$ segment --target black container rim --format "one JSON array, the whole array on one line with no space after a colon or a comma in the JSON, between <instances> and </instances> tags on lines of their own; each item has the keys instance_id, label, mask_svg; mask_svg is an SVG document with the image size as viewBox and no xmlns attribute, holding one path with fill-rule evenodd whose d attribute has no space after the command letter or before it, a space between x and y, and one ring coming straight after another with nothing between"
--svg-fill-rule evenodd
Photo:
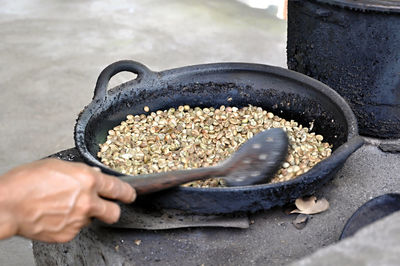
<instances>
[{"instance_id":1,"label":"black container rim","mask_svg":"<svg viewBox=\"0 0 400 266\"><path fill-rule=\"evenodd\" d=\"M279 67L249 63L219 63L196 65L155 72L151 71L138 62L124 60L111 65L102 72L101 76L123 69L121 66L134 66L141 76L140 83L130 83L137 88L144 88L148 86L164 86L172 80L189 77L188 81L193 82L197 75L205 75L241 71L265 74L269 74L302 83L307 87L324 95L332 101L338 108L343 115L347 126L347 141L337 147L329 158L317 164L309 171L298 178L278 183L236 187L220 188L201 188L179 187L159 192L153 195L143 196L141 202L145 203L149 202L156 207L185 210L194 213L216 213L251 212L283 205L303 195L310 193L329 181L350 155L356 150L363 145L364 141L358 134L357 120L349 105L338 93L326 85L303 74ZM119 176L119 173L110 169L103 164L89 152L85 137L86 127L95 112L99 112L121 94L119 86L102 94L98 91L91 103L80 113L75 128L75 142L77 150L86 163L100 168L108 173Z\"/></svg>"},{"instance_id":2,"label":"black container rim","mask_svg":"<svg viewBox=\"0 0 400 266\"><path fill-rule=\"evenodd\" d=\"M356 10L365 11L374 11L392 13L400 13L400 0L315 0L318 2L332 5L337 6L344 8L348 8Z\"/></svg>"},{"instance_id":3,"label":"black container rim","mask_svg":"<svg viewBox=\"0 0 400 266\"><path fill-rule=\"evenodd\" d=\"M194 76L199 73L210 73L242 70L247 71L275 74L279 76L300 82L315 89L334 101L336 105L340 107L346 120L348 128L347 141L340 146L348 146L347 142L358 135L358 129L357 120L355 115L346 101L335 91L323 83L317 80L300 73L285 68L274 66L254 63L232 62L224 62L220 63L212 63L187 66L157 72L151 79L174 79L180 76L186 75L190 75ZM80 154L84 157L86 161L95 166L106 169L110 172L114 172L99 161L99 159L89 152L85 139L86 126L93 115L93 110L96 110L101 104L94 99L80 114L77 120L74 137L76 146ZM185 187L180 189L190 189L211 191L211 188L191 188ZM279 186L281 183L277 184L265 184L259 185L270 187ZM282 182L284 184L288 184L292 182L298 182L297 178L293 180ZM332 156L340 152L334 150ZM225 188L214 188L217 190L221 190ZM256 184L250 187L257 187ZM148 80L145 82L153 82Z\"/></svg>"}]
</instances>

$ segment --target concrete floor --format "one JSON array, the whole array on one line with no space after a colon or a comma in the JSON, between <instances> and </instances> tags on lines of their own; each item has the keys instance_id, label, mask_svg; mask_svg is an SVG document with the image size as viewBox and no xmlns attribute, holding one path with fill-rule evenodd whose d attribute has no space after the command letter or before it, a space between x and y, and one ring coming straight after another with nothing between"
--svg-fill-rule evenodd
<instances>
[{"instance_id":1,"label":"concrete floor","mask_svg":"<svg viewBox=\"0 0 400 266\"><path fill-rule=\"evenodd\" d=\"M164 1L158 0L114 0L94 1L28 0L12 1L0 0L0 34L2 38L0 45L0 94L0 133L3 139L0 143L0 174L17 165L31 161L73 146L73 127L78 113L91 100L95 82L99 73L106 65L121 59L131 59L143 63L154 71L194 64L229 61L250 62L286 66L286 22L273 17L267 10L254 9L234 0L213 1L177 0ZM0 265L34 265L30 242L19 237L0 242ZM131 76L122 73L115 77L112 84L119 84Z\"/></svg>"}]
</instances>

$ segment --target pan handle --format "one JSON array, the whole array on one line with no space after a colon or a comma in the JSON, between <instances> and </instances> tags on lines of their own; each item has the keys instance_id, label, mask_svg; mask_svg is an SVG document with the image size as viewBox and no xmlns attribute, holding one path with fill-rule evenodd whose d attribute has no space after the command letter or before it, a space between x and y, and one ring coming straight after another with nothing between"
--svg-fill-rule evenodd
<instances>
[{"instance_id":1,"label":"pan handle","mask_svg":"<svg viewBox=\"0 0 400 266\"><path fill-rule=\"evenodd\" d=\"M212 167L199 168L188 170L181 170L166 172L135 176L120 176L119 178L124 181L130 184L136 191L137 195L142 195L155 192L166 189L174 187L188 182L197 180L201 180L213 177L224 176L226 170L219 167L211 166Z\"/></svg>"},{"instance_id":2,"label":"pan handle","mask_svg":"<svg viewBox=\"0 0 400 266\"><path fill-rule=\"evenodd\" d=\"M154 73L144 65L135 61L129 60L122 60L111 64L104 69L100 74L97 80L95 89L94 94L93 100L101 100L106 98L107 94L107 89L109 81L112 77L120 72L124 71L128 71L137 74L137 76L135 80L139 83L140 82L147 77Z\"/></svg>"}]
</instances>

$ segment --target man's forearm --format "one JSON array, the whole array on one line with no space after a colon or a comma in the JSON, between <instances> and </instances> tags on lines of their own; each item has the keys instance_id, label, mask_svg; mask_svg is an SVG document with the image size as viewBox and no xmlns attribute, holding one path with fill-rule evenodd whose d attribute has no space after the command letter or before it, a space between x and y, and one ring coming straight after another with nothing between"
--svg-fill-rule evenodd
<instances>
[{"instance_id":1,"label":"man's forearm","mask_svg":"<svg viewBox=\"0 0 400 266\"><path fill-rule=\"evenodd\" d=\"M7 189L3 183L2 185L1 179L1 175L0 177L0 239L3 239L14 236L17 232L17 226L15 222L13 219L11 207L8 201L8 196Z\"/></svg>"},{"instance_id":2,"label":"man's forearm","mask_svg":"<svg viewBox=\"0 0 400 266\"><path fill-rule=\"evenodd\" d=\"M88 166L82 163L67 162L55 159L45 159L19 166L0 176L0 239L18 235L31 239L48 242L66 242L71 240L79 233L80 229L90 223L93 217L107 223L114 223L120 218L120 205L110 200L119 200L125 203L130 203L135 200L136 192L130 185L115 177L103 174L99 169Z\"/></svg>"}]
</instances>

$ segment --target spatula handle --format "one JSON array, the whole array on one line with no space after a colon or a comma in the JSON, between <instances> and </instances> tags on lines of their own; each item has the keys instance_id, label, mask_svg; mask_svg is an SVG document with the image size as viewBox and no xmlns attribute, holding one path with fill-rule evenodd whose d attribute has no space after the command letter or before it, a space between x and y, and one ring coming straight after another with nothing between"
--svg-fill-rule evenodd
<instances>
[{"instance_id":1,"label":"spatula handle","mask_svg":"<svg viewBox=\"0 0 400 266\"><path fill-rule=\"evenodd\" d=\"M121 176L120 179L130 184L135 189L137 194L140 195L146 194L162 190L183 184L189 182L196 180L204 179L221 176L223 175L222 171L217 167L209 167L205 168L200 168L189 170L185 170L173 171L161 173L151 174L136 176Z\"/></svg>"}]
</instances>

